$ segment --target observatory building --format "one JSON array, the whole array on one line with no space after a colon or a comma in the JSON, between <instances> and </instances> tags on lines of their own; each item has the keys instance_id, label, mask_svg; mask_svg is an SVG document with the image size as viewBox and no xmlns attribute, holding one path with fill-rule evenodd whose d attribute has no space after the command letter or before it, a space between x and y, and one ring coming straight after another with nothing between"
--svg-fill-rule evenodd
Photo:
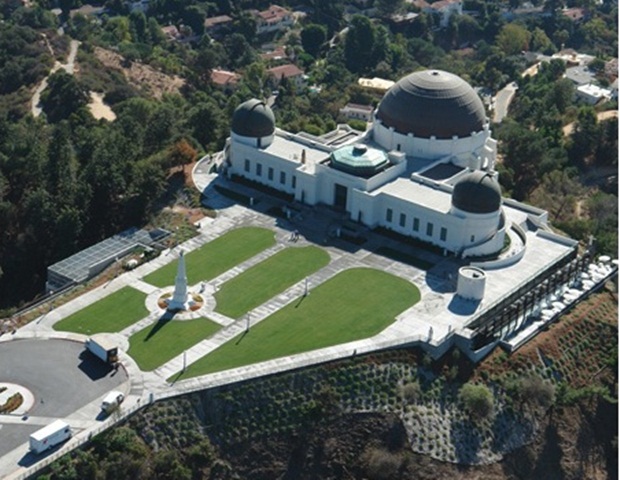
<instances>
[{"instance_id":1,"label":"observatory building","mask_svg":"<svg viewBox=\"0 0 620 480\"><path fill-rule=\"evenodd\" d=\"M502 196L496 169L497 142L492 138L489 121L482 102L472 87L460 77L441 70L427 70L413 73L401 79L387 91L373 114L373 120L366 132L359 132L344 125L325 135L316 136L303 132L295 134L276 128L274 114L266 103L257 99L248 100L237 107L232 118L231 134L225 146L223 170L229 178L239 177L274 189L291 200L307 205L326 205L341 211L352 221L372 229L383 228L431 245L466 266L458 272L458 287L451 297L433 291L426 298L441 296L441 307L420 304L412 315L433 325L443 322L467 344L466 349L473 351L515 334L533 314L539 314L552 296L560 294L579 274L587 260L578 256L576 241L553 233L547 224L547 212Z\"/></svg>"},{"instance_id":2,"label":"observatory building","mask_svg":"<svg viewBox=\"0 0 620 480\"><path fill-rule=\"evenodd\" d=\"M228 172L288 193L298 201L308 205L325 204L346 211L352 219L372 228L381 226L435 245L461 257L481 256L498 253L502 249L508 225L502 206L502 197L495 170L496 142L492 137L482 102L471 86L459 77L448 72L428 70L414 73L403 78L388 91L375 112L371 129L363 133L345 129L336 130L332 137L320 138L305 134L295 135L276 129L273 111L263 102L253 99L241 104L233 115L231 136L226 151Z\"/></svg>"}]
</instances>

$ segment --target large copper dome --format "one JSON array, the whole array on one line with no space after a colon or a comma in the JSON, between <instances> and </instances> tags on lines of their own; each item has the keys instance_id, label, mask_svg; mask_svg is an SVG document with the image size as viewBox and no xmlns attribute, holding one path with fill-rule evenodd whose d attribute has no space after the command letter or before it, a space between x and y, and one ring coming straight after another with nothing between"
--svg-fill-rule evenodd
<instances>
[{"instance_id":1,"label":"large copper dome","mask_svg":"<svg viewBox=\"0 0 620 480\"><path fill-rule=\"evenodd\" d=\"M456 136L461 138L482 130L487 121L484 107L480 98L468 83L456 75L441 70L428 70L413 73L399 80L385 95L378 107L377 116L387 127L392 127L399 133L406 135L410 133L417 137L426 138L433 136L439 139L448 139Z\"/></svg>"}]
</instances>

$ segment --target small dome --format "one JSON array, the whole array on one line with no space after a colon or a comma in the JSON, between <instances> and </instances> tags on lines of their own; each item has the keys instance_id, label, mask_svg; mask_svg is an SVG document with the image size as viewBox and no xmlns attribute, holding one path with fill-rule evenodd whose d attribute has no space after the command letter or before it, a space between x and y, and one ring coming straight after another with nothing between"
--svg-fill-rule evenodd
<instances>
[{"instance_id":1,"label":"small dome","mask_svg":"<svg viewBox=\"0 0 620 480\"><path fill-rule=\"evenodd\" d=\"M390 163L384 151L374 148L370 148L364 144L356 144L342 147L332 152L330 156L330 165L334 168L350 174L367 178L371 177L384 169Z\"/></svg>"},{"instance_id":2,"label":"small dome","mask_svg":"<svg viewBox=\"0 0 620 480\"><path fill-rule=\"evenodd\" d=\"M232 120L232 131L237 134L242 136L258 138L269 136L273 134L275 130L275 118L271 108L262 101L255 99L251 99L237 106L234 112Z\"/></svg>"},{"instance_id":3,"label":"small dome","mask_svg":"<svg viewBox=\"0 0 620 480\"><path fill-rule=\"evenodd\" d=\"M376 116L388 127L392 127L399 133L406 135L410 133L417 137L426 138L433 136L439 139L449 139L455 136L462 138L482 130L487 122L485 110L480 98L469 84L457 75L439 70L428 70L413 73L401 79L389 89L379 105Z\"/></svg>"},{"instance_id":4,"label":"small dome","mask_svg":"<svg viewBox=\"0 0 620 480\"><path fill-rule=\"evenodd\" d=\"M501 190L499 184L490 173L482 171L475 171L466 175L456 183L453 190L452 197L452 205L461 210L470 213L481 214L490 213L498 211L501 205Z\"/></svg>"}]
</instances>

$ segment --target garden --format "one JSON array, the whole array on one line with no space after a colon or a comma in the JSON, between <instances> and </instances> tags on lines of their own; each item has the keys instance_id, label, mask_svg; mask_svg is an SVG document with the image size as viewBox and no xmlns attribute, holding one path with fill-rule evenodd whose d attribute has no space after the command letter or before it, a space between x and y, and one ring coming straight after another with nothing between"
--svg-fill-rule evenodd
<instances>
[{"instance_id":1,"label":"garden","mask_svg":"<svg viewBox=\"0 0 620 480\"><path fill-rule=\"evenodd\" d=\"M419 301L420 293L416 286L403 279L382 271L366 268L356 268L342 272L311 290L307 296L303 295L251 328L191 365L179 378L186 378L242 366L371 337L379 333L393 322L396 316Z\"/></svg>"},{"instance_id":2,"label":"garden","mask_svg":"<svg viewBox=\"0 0 620 480\"><path fill-rule=\"evenodd\" d=\"M136 362L142 371L152 370L172 359L187 349L217 332L221 326L205 318L189 320L176 320L162 316L156 323L136 333L129 338L130 347L128 353Z\"/></svg>"},{"instance_id":3,"label":"garden","mask_svg":"<svg viewBox=\"0 0 620 480\"><path fill-rule=\"evenodd\" d=\"M186 272L188 284L192 285L202 281L208 281L220 275L235 266L247 260L275 244L275 237L272 231L264 228L256 227L243 227L232 230L186 255ZM145 282L161 288L173 284L177 270L177 262L172 262L143 278Z\"/></svg>"},{"instance_id":4,"label":"garden","mask_svg":"<svg viewBox=\"0 0 620 480\"><path fill-rule=\"evenodd\" d=\"M238 318L249 311L257 307L277 294L327 265L330 259L328 253L317 247L309 246L300 248L288 248L277 253L225 283L221 285L215 296L217 304L216 311L231 318Z\"/></svg>"},{"instance_id":5,"label":"garden","mask_svg":"<svg viewBox=\"0 0 620 480\"><path fill-rule=\"evenodd\" d=\"M58 331L66 331L89 335L104 332L119 332L146 316L148 312L145 306L146 295L141 292L130 287L125 287L117 291L54 324L53 328Z\"/></svg>"}]
</instances>

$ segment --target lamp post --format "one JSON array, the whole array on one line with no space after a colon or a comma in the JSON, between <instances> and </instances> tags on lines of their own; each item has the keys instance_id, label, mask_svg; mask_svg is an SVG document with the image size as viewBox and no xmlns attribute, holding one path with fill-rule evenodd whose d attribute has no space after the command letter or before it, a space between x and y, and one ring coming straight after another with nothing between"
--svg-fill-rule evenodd
<instances>
[{"instance_id":1,"label":"lamp post","mask_svg":"<svg viewBox=\"0 0 620 480\"><path fill-rule=\"evenodd\" d=\"M249 332L250 326L250 318L251 316L249 312L246 316L246 332Z\"/></svg>"}]
</instances>

